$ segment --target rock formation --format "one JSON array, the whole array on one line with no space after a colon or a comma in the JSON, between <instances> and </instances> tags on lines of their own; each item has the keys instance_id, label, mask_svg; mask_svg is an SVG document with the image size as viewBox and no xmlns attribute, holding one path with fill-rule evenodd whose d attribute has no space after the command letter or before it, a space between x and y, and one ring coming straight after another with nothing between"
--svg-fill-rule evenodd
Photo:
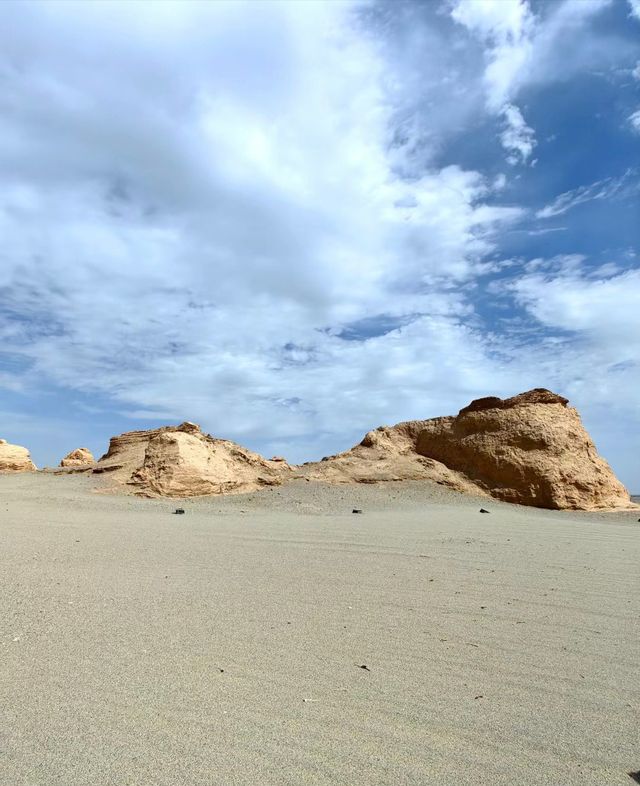
<instances>
[{"instance_id":1,"label":"rock formation","mask_svg":"<svg viewBox=\"0 0 640 786\"><path fill-rule=\"evenodd\" d=\"M505 501L551 509L597 509L630 506L630 497L609 466L598 454L575 409L567 406L567 399L543 389L536 389L504 400L480 399L473 402L455 417L433 419L427 422L418 436L416 450L418 454L432 458L463 474L493 496Z\"/></svg>"},{"instance_id":2,"label":"rock formation","mask_svg":"<svg viewBox=\"0 0 640 786\"><path fill-rule=\"evenodd\" d=\"M95 464L95 460L94 457L89 449L83 447L74 450L67 454L60 462L60 467L67 468L89 468Z\"/></svg>"},{"instance_id":3,"label":"rock formation","mask_svg":"<svg viewBox=\"0 0 640 786\"><path fill-rule=\"evenodd\" d=\"M536 389L504 400L494 397L475 400L454 416L402 423L392 427L381 427L368 433L360 444L349 451L302 468L305 476L329 482L375 482L379 480L428 479L457 490L490 495L498 499L519 504L555 509L594 510L630 506L630 497L609 466L598 454L575 409L567 407L568 400L545 389Z\"/></svg>"},{"instance_id":4,"label":"rock formation","mask_svg":"<svg viewBox=\"0 0 640 786\"><path fill-rule=\"evenodd\" d=\"M29 472L36 471L37 467L33 463L28 449L20 446L9 444L5 439L0 439L0 472Z\"/></svg>"},{"instance_id":5,"label":"rock formation","mask_svg":"<svg viewBox=\"0 0 640 786\"><path fill-rule=\"evenodd\" d=\"M418 454L415 447L419 433L428 421L407 421L392 427L383 426L367 433L361 443L349 450L339 454L323 458L320 462L310 462L300 467L296 476L333 484L364 483L370 484L387 481L428 480L457 491L485 495L483 491L459 472L453 471L442 463Z\"/></svg>"},{"instance_id":6,"label":"rock formation","mask_svg":"<svg viewBox=\"0 0 640 786\"><path fill-rule=\"evenodd\" d=\"M536 389L504 400L496 397L477 399L454 416L400 423L392 427L384 426L369 432L359 445L346 452L295 468L279 456L269 460L234 443L203 434L198 426L191 423L145 431L132 431L111 439L109 449L93 469L94 473L106 475L140 495L179 497L243 492L301 477L331 483L375 483L381 481L427 480L458 491L494 497L504 501L546 508L588 510L631 507L630 496L598 454L578 415L565 398L544 389Z\"/></svg>"},{"instance_id":7,"label":"rock formation","mask_svg":"<svg viewBox=\"0 0 640 786\"><path fill-rule=\"evenodd\" d=\"M94 469L94 473L107 474L116 482L127 486L137 495L180 497L246 492L268 485L278 485L291 470L287 462L271 461L230 441L215 438L202 432L196 424L186 422L178 426L170 426L152 430L127 432L111 439L108 452L101 458Z\"/></svg>"}]
</instances>

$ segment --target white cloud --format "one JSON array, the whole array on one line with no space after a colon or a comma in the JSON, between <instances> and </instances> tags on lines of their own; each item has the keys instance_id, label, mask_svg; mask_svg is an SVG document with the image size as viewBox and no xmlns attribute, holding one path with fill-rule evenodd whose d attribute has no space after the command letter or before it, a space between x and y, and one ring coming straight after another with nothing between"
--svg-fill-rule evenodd
<instances>
[{"instance_id":1,"label":"white cloud","mask_svg":"<svg viewBox=\"0 0 640 786\"><path fill-rule=\"evenodd\" d=\"M536 144L534 131L526 123L519 108L512 104L508 104L503 107L502 114L506 125L500 136L501 144L510 154L507 159L508 163L514 165L520 162L525 164L530 157Z\"/></svg>"},{"instance_id":2,"label":"white cloud","mask_svg":"<svg viewBox=\"0 0 640 786\"><path fill-rule=\"evenodd\" d=\"M0 58L0 230L3 240L0 270L0 346L12 359L0 382L10 394L59 391L79 399L77 412L105 423L114 412L136 418L195 419L212 432L300 460L342 448L379 423L452 412L480 394L508 395L540 384L575 390L581 407L591 399L573 383L588 366L585 353L559 341L540 347L539 327L555 332L572 275L582 288L579 270L563 262L561 283L532 265L515 297L531 317L521 330L538 341L523 351L522 335L491 333L478 315L485 303L478 276L503 269L493 254L496 238L526 214L519 206L498 203L512 188L504 176L433 164L441 142L465 129L478 111L505 112L504 144L522 161L531 159L534 139L514 101L520 85L542 73L540 40L549 19L535 20L525 3L492 6L486 15L469 6L459 12L488 48L486 76L464 42L450 49L431 25L403 22L395 4L384 8L379 30L353 15L361 6L342 3L157 3L112 3L20 3L5 20ZM583 305L590 294L611 304L610 288L593 289L585 278ZM600 345L600 359L619 357L615 345ZM552 202L556 215L581 193ZM55 411L38 426L46 442ZM487 104L478 88L482 78L493 100ZM419 16L424 6L416 3L401 11ZM542 309L546 290L559 305ZM591 327L576 325L584 343Z\"/></svg>"},{"instance_id":3,"label":"white cloud","mask_svg":"<svg viewBox=\"0 0 640 786\"><path fill-rule=\"evenodd\" d=\"M526 125L514 103L522 89L532 85L566 80L576 72L591 71L599 64L606 68L611 58L611 42L589 30L590 21L610 4L612 0L567 0L550 4L537 15L532 10L528 0L455 0L451 7L451 17L482 43L485 63L483 79L487 110L506 119L507 126L500 136L502 145L512 151L508 161L512 164L519 160L525 161L531 154L534 142L534 131ZM622 51L629 50L629 45L623 41L615 43Z\"/></svg>"},{"instance_id":4,"label":"white cloud","mask_svg":"<svg viewBox=\"0 0 640 786\"><path fill-rule=\"evenodd\" d=\"M630 8L630 15L636 19L640 20L640 0L628 0Z\"/></svg>"},{"instance_id":5,"label":"white cloud","mask_svg":"<svg viewBox=\"0 0 640 786\"><path fill-rule=\"evenodd\" d=\"M625 198L631 196L640 190L640 181L637 171L628 168L621 176L602 179L587 185L576 188L558 195L554 200L536 212L536 217L545 219L564 214L578 205L595 200L605 200Z\"/></svg>"},{"instance_id":6,"label":"white cloud","mask_svg":"<svg viewBox=\"0 0 640 786\"><path fill-rule=\"evenodd\" d=\"M29 366L22 376L28 385L53 384L90 395L106 395L124 412L201 420L206 427L243 440L308 439L309 433L342 433L347 424L360 431L382 419L402 418L409 406L418 414L457 390L483 390L485 343L479 331L464 324L472 310L456 287L473 278L500 227L521 217L521 209L485 204L492 191L480 174L454 166L399 175L390 133L398 108L385 86L385 64L376 49L352 27L352 8L345 4L144 4L132 15L123 4L31 6L13 16L4 49L0 166L4 174L0 213L4 260L0 273L5 318L0 324L0 340ZM406 326L360 343L341 339L341 328L364 319L398 320ZM447 368L447 383L436 394L424 382L441 376Z\"/></svg>"},{"instance_id":7,"label":"white cloud","mask_svg":"<svg viewBox=\"0 0 640 786\"><path fill-rule=\"evenodd\" d=\"M452 8L451 15L454 20L463 25L485 42L487 61L484 77L487 91L488 107L495 112L502 111L504 105L510 102L516 90L521 75L527 68L532 55L532 43L535 27L535 19L526 0L458 0Z\"/></svg>"},{"instance_id":8,"label":"white cloud","mask_svg":"<svg viewBox=\"0 0 640 786\"><path fill-rule=\"evenodd\" d=\"M629 116L628 120L632 128L635 132L640 133L640 109L638 109Z\"/></svg>"}]
</instances>

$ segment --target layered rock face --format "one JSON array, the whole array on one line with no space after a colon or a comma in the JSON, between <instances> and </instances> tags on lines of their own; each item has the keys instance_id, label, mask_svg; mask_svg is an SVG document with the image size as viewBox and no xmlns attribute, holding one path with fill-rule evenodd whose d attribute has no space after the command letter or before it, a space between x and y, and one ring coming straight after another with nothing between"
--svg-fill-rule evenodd
<instances>
[{"instance_id":1,"label":"layered rock face","mask_svg":"<svg viewBox=\"0 0 640 786\"><path fill-rule=\"evenodd\" d=\"M609 466L598 454L575 409L567 407L567 399L544 389L536 389L508 399L492 397L475 400L454 416L402 423L392 427L381 427L368 433L359 445L346 452L303 467L302 475L327 482L373 482L385 480L426 479L456 490L491 496L505 501L544 508L588 510L630 507L630 497Z\"/></svg>"},{"instance_id":2,"label":"layered rock face","mask_svg":"<svg viewBox=\"0 0 640 786\"><path fill-rule=\"evenodd\" d=\"M0 472L29 472L36 471L37 467L33 463L28 449L20 446L10 444L5 439L0 439Z\"/></svg>"},{"instance_id":3,"label":"layered rock face","mask_svg":"<svg viewBox=\"0 0 640 786\"><path fill-rule=\"evenodd\" d=\"M261 456L230 441L218 439L203 433L197 425L186 422L178 426L171 426L153 430L128 432L111 439L108 452L99 461L93 472L99 474L108 473L116 482L127 485L138 495L180 497L246 492L268 485L278 485L290 470L289 464L281 461L269 461Z\"/></svg>"},{"instance_id":4,"label":"layered rock face","mask_svg":"<svg viewBox=\"0 0 640 786\"><path fill-rule=\"evenodd\" d=\"M85 448L78 448L67 454L60 462L60 467L67 468L88 468L95 464L95 460L93 455L89 449Z\"/></svg>"}]
</instances>

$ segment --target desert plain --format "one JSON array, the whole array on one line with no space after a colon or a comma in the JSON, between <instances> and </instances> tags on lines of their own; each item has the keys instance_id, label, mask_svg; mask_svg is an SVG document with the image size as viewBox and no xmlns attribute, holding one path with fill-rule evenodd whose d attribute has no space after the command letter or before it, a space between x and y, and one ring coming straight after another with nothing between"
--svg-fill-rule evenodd
<instances>
[{"instance_id":1,"label":"desert plain","mask_svg":"<svg viewBox=\"0 0 640 786\"><path fill-rule=\"evenodd\" d=\"M347 786L418 784L630 785L640 766L639 724L640 690L640 512L584 512L542 510L454 492L425 480L344 486L301 480L245 494L179 500L95 493L95 476L23 473L0 476L0 783L5 786L161 786L342 784Z\"/></svg>"}]
</instances>

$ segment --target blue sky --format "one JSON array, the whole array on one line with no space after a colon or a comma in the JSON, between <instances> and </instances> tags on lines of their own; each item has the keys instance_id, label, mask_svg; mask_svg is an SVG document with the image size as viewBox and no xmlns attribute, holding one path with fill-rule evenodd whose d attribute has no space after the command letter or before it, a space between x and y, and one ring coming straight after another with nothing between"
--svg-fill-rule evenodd
<instances>
[{"instance_id":1,"label":"blue sky","mask_svg":"<svg viewBox=\"0 0 640 786\"><path fill-rule=\"evenodd\" d=\"M113 433L190 419L210 432L298 462L347 448L376 425L453 413L479 395L510 395L539 385L564 393L579 410L597 445L632 491L640 490L637 459L640 448L640 214L640 7L637 0L444 0L440 2L82 3L49 1L13 3L0 34L0 230L0 436L29 447L38 465L54 463L80 443L101 454Z\"/></svg>"}]
</instances>

